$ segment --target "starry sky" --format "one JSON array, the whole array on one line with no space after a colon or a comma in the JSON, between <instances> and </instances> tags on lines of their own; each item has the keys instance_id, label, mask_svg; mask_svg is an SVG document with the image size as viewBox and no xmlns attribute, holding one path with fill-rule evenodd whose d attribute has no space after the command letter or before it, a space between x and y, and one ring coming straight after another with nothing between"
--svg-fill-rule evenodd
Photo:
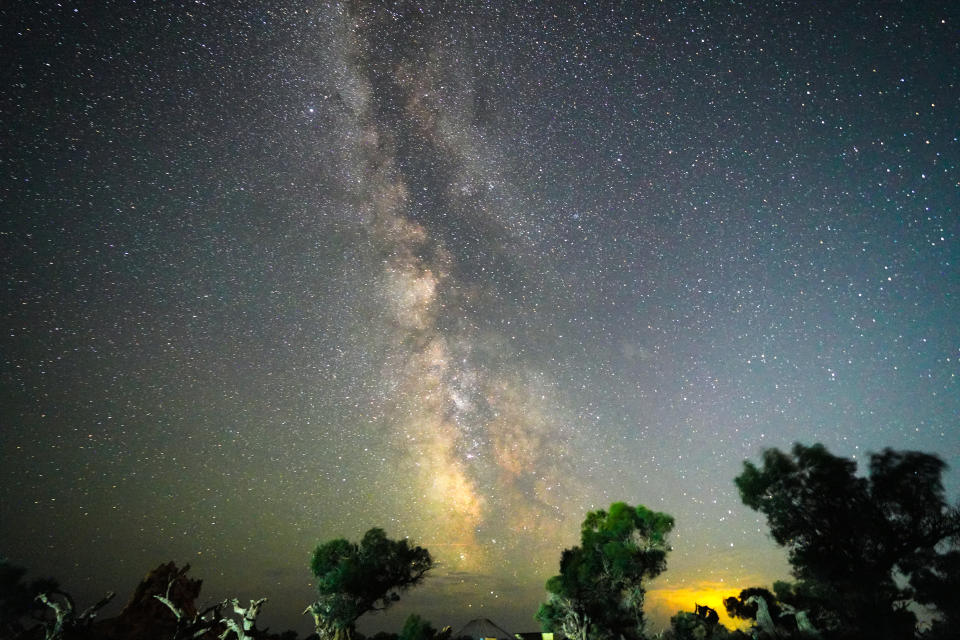
<instances>
[{"instance_id":1,"label":"starry sky","mask_svg":"<svg viewBox=\"0 0 960 640\"><path fill-rule=\"evenodd\" d=\"M584 513L622 499L676 516L668 571L651 586L647 608L657 625L675 612L787 576L790 569L759 516L740 504L732 479L765 448L817 442L859 460L886 446L937 452L952 466L945 483L956 500L960 454L960 5L954 2L621 1L571 2L193 2L25 0L0 7L0 319L0 553L37 574L55 575L84 605L111 589L125 597L149 568L174 559L205 580L203 599L270 597L261 624L309 631L303 609L314 597L307 562L316 543L379 526L429 547L440 566L389 613L361 619L360 630L397 629L411 611L454 628L482 615L513 631L537 629L533 616L564 547L575 544Z\"/></svg>"}]
</instances>

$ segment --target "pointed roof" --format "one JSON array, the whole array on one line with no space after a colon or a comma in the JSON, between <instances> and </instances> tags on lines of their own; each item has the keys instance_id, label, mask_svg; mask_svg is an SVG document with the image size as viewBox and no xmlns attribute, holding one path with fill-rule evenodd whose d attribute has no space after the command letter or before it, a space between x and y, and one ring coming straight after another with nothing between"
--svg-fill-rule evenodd
<instances>
[{"instance_id":1,"label":"pointed roof","mask_svg":"<svg viewBox=\"0 0 960 640\"><path fill-rule=\"evenodd\" d=\"M470 621L458 632L453 636L456 638L468 636L476 640L480 640L484 638L496 638L500 640L514 640L514 636L487 618L478 618Z\"/></svg>"}]
</instances>

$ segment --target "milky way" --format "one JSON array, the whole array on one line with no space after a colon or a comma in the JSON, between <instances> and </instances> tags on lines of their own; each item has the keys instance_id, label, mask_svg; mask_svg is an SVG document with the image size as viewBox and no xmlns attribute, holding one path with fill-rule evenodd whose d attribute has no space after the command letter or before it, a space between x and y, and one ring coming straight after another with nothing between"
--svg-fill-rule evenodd
<instances>
[{"instance_id":1,"label":"milky way","mask_svg":"<svg viewBox=\"0 0 960 640\"><path fill-rule=\"evenodd\" d=\"M1 10L3 171L0 258L4 280L0 422L0 552L37 573L54 575L84 603L111 589L126 593L149 568L169 559L191 563L208 599L270 596L263 618L274 628L310 628L300 613L313 594L306 560L317 542L379 526L429 547L440 566L389 614L361 619L361 630L396 629L411 611L454 627L482 614L515 631L528 630L564 547L575 543L584 513L621 499L671 513L677 518L668 570L652 587L647 606L658 625L679 609L788 576L789 567L758 516L741 505L731 479L766 447L817 442L857 460L884 446L937 452L958 466L960 318L957 103L960 74L956 3L841 4L650 2L547 3L290 1L249 8L197 3L21 3ZM955 496L959 479L953 467L946 482Z\"/></svg>"},{"instance_id":2,"label":"milky way","mask_svg":"<svg viewBox=\"0 0 960 640\"><path fill-rule=\"evenodd\" d=\"M342 186L362 232L375 245L382 271L377 280L385 309L379 352L384 354L380 398L391 440L402 454L404 493L418 519L411 531L427 544L455 547L455 553L441 553L440 557L455 569L477 570L489 565L490 546L522 540L514 535L535 527L546 532L535 544L557 547L567 501L561 471L567 468L564 453L569 435L564 421L546 410L557 402L525 365L508 335L485 319L481 308L500 304L505 292L470 274L458 264L458 252L443 239L450 236L457 250L465 245L462 233L479 248L507 239L501 262L520 260L509 249L524 242L512 230L523 222L524 211L505 210L499 193L505 182L494 153L485 149L482 130L476 126L471 87L463 78L463 47L456 46L441 22L406 31L397 49L410 42L411 54L379 59L375 38L382 38L397 18L368 6L359 14L342 17L357 22L348 44L341 47L354 95L344 101L351 141L343 157L356 181Z\"/></svg>"}]
</instances>

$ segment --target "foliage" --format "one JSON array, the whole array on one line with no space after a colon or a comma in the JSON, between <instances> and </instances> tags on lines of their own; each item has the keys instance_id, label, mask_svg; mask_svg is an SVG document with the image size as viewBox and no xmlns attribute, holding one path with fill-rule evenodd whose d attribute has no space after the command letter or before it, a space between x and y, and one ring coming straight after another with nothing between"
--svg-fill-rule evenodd
<instances>
[{"instance_id":1,"label":"foliage","mask_svg":"<svg viewBox=\"0 0 960 640\"><path fill-rule=\"evenodd\" d=\"M960 629L960 551L954 549L941 554L934 554L924 565L916 567L912 574L911 585L915 588L914 599L918 602L934 609L939 613L929 632L930 637L943 638L956 637L957 629Z\"/></svg>"},{"instance_id":2,"label":"foliage","mask_svg":"<svg viewBox=\"0 0 960 640\"><path fill-rule=\"evenodd\" d=\"M416 614L411 614L406 620L399 636L398 640L447 640L452 633L451 627L446 627L440 631L436 630L429 621Z\"/></svg>"},{"instance_id":3,"label":"foliage","mask_svg":"<svg viewBox=\"0 0 960 640\"><path fill-rule=\"evenodd\" d=\"M824 606L823 602L831 602L835 592L833 588L820 582L808 580L795 582L777 581L773 583L773 590L777 600L770 604L771 611L790 610L797 612L804 612L812 625L818 629L831 630L842 629L844 625L834 607ZM854 632L854 628L847 631Z\"/></svg>"},{"instance_id":4,"label":"foliage","mask_svg":"<svg viewBox=\"0 0 960 640\"><path fill-rule=\"evenodd\" d=\"M842 633L849 630L874 638L900 638L912 636L917 616L904 606L913 596L938 607L948 600L949 560L940 549L960 533L960 510L946 503L941 477L946 465L939 457L919 452L886 450L870 457L869 477L856 476L857 462L831 455L823 445L805 446L797 443L789 455L775 448L764 451L762 468L748 461L735 481L745 505L766 515L774 541L787 548L793 572L799 581L785 597L800 600L811 608L811 617Z\"/></svg>"},{"instance_id":5,"label":"foliage","mask_svg":"<svg viewBox=\"0 0 960 640\"><path fill-rule=\"evenodd\" d=\"M673 527L673 518L666 514L652 511L641 505L633 507L619 501L611 505L609 511L599 510L588 514L581 527L581 546L562 551L560 573L547 581L548 601L541 605L536 617L545 631L559 632L572 640L612 638L637 638L642 636L644 627L643 607L645 592L644 581L659 575L666 567L666 555L670 549L665 538Z\"/></svg>"},{"instance_id":6,"label":"foliage","mask_svg":"<svg viewBox=\"0 0 960 640\"><path fill-rule=\"evenodd\" d=\"M398 640L432 640L436 635L436 630L429 621L416 614L411 614L406 619L400 634Z\"/></svg>"},{"instance_id":7,"label":"foliage","mask_svg":"<svg viewBox=\"0 0 960 640\"><path fill-rule=\"evenodd\" d=\"M708 630L704 621L698 616L693 613L680 611L670 619L670 627L673 634L672 637L678 640L704 640L707 638Z\"/></svg>"},{"instance_id":8,"label":"foliage","mask_svg":"<svg viewBox=\"0 0 960 640\"><path fill-rule=\"evenodd\" d=\"M760 587L751 587L740 591L738 596L724 598L723 603L727 613L731 618L756 621L757 617L758 605L752 602L748 604L747 600L754 596L761 597L767 601L771 617L775 620L780 617L781 611L776 596L767 589Z\"/></svg>"},{"instance_id":9,"label":"foliage","mask_svg":"<svg viewBox=\"0 0 960 640\"><path fill-rule=\"evenodd\" d=\"M367 612L386 609L399 599L401 592L420 583L434 564L428 550L418 546L411 547L407 540L390 540L382 529L372 527L357 545L344 539L336 539L318 546L314 552L310 567L317 580L318 599L309 609L315 620L318 634L323 638L351 639L354 631L356 620Z\"/></svg>"},{"instance_id":10,"label":"foliage","mask_svg":"<svg viewBox=\"0 0 960 640\"><path fill-rule=\"evenodd\" d=\"M808 612L811 602L809 595L805 595L801 585L777 581L774 585L774 593L763 587L753 587L741 590L738 596L724 599L724 605L730 617L753 621L753 632L757 638L801 638L808 639L822 637L818 628L837 627L831 620L818 620L816 625L810 619ZM761 600L765 606L761 609Z\"/></svg>"},{"instance_id":11,"label":"foliage","mask_svg":"<svg viewBox=\"0 0 960 640\"><path fill-rule=\"evenodd\" d=\"M747 636L739 631L731 631L722 625L706 619L704 616L688 612L679 612L670 619L671 626L670 630L664 637L673 640L746 640Z\"/></svg>"}]
</instances>

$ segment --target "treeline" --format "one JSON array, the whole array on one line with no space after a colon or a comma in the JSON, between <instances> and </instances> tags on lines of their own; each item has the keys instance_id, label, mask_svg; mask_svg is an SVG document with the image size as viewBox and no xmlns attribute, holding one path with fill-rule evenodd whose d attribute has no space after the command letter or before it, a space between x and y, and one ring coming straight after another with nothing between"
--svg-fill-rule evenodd
<instances>
[{"instance_id":1,"label":"treeline","mask_svg":"<svg viewBox=\"0 0 960 640\"><path fill-rule=\"evenodd\" d=\"M647 583L666 569L674 520L670 515L621 502L587 514L581 528L581 544L561 552L559 573L546 582L547 598L535 615L543 630L569 640L718 640L731 638L849 640L943 640L960 637L960 506L948 504L941 478L947 465L935 454L887 449L870 457L866 475L857 475L856 461L832 455L824 446L796 444L790 452L766 449L759 464L748 461L734 482L745 505L766 517L772 538L787 551L795 581L765 586L749 585L723 601L728 616L748 622L748 631L730 630L720 624L718 612L696 603L671 618L670 628L651 635L643 610ZM25 570L0 561L0 638L59 640L185 639L294 640L296 633L271 634L258 628L255 621L265 599L244 604L228 599L200 611L193 604L200 587L170 562L151 574L113 624L94 621L99 610L113 595L81 612L52 579L24 582ZM316 579L317 598L304 612L312 615L318 640L361 640L355 624L365 614L390 608L404 591L421 583L435 564L427 549L387 537L382 529L373 528L357 543L340 538L317 546L309 566ZM399 634L378 634L371 640L451 640L451 628L437 629L429 622L412 614Z\"/></svg>"},{"instance_id":2,"label":"treeline","mask_svg":"<svg viewBox=\"0 0 960 640\"><path fill-rule=\"evenodd\" d=\"M749 633L728 630L720 624L717 612L692 602L693 612L678 612L660 637L681 639L794 638L897 640L916 638L935 640L960 637L960 507L947 503L942 478L946 465L938 456L920 452L885 450L870 457L866 476L858 476L856 461L832 455L824 446L796 444L789 453L773 448L764 452L759 465L746 461L742 472L734 481L744 505L765 515L774 541L786 549L795 581L774 583L772 591L752 584L723 601L728 615L751 623ZM559 575L547 581L548 600L536 614L544 630L560 633L571 640L641 640L648 637L643 610L645 583L666 569L667 537L674 523L670 516L616 502L608 511L589 513L582 526L581 545L562 552Z\"/></svg>"}]
</instances>

